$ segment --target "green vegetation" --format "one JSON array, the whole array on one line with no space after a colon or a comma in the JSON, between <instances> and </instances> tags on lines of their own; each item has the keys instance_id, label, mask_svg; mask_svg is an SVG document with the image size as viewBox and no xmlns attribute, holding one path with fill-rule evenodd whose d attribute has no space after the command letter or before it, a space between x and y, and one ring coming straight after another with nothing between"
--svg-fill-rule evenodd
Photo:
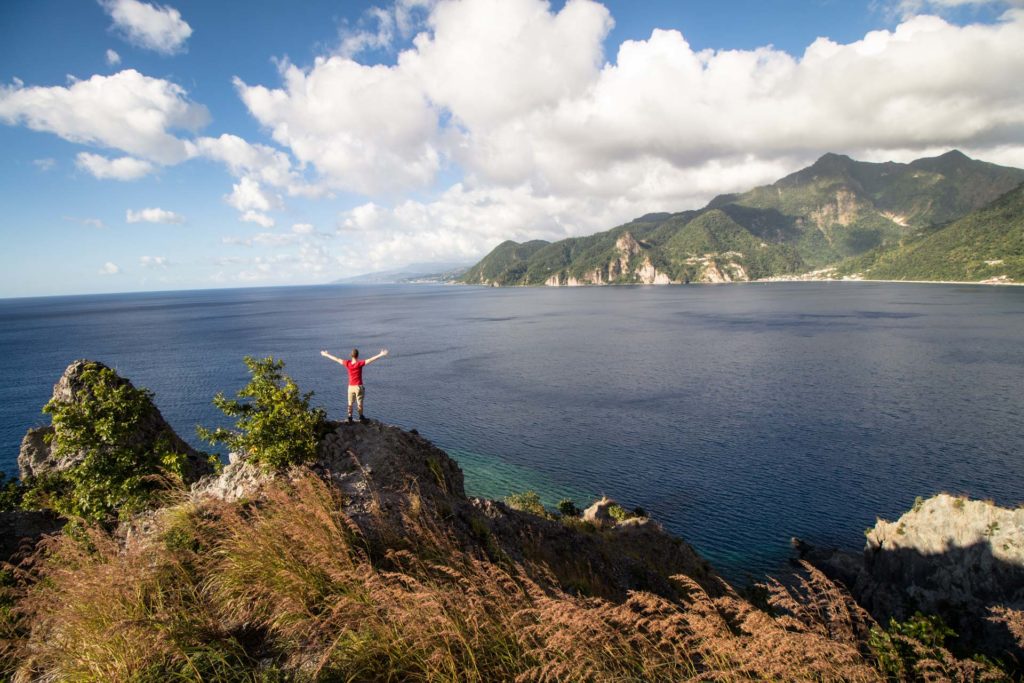
<instances>
[{"instance_id":1,"label":"green vegetation","mask_svg":"<svg viewBox=\"0 0 1024 683\"><path fill-rule=\"evenodd\" d=\"M576 518L581 516L582 512L572 500L568 499L563 499L558 502L557 508L560 514L564 517Z\"/></svg>"},{"instance_id":2,"label":"green vegetation","mask_svg":"<svg viewBox=\"0 0 1024 683\"><path fill-rule=\"evenodd\" d=\"M605 232L553 242L502 243L464 276L462 282L505 285L542 285L550 279L625 284L639 282L638 270L648 263L675 282L705 281L713 269L737 279L756 279L796 274L838 263L841 275L865 272L870 279L977 280L1000 276L1024 281L1024 231L1021 227L1024 206L1010 201L997 210L998 198L1024 183L1024 170L975 161L955 151L908 164L859 162L842 155L826 154L811 166L774 183L741 194L718 196L702 210L671 214L651 214ZM617 248L616 241L627 232L639 243L639 252L627 255ZM991 212L981 211L994 201Z\"/></svg>"},{"instance_id":3,"label":"green vegetation","mask_svg":"<svg viewBox=\"0 0 1024 683\"><path fill-rule=\"evenodd\" d=\"M315 458L319 441L327 427L326 414L322 409L309 407L313 392L302 394L293 380L282 372L285 362L269 357L260 360L247 355L244 360L251 374L250 382L238 392L236 399L229 399L219 392L214 399L214 404L229 417L236 418L236 430L197 428L200 437L214 444L223 443L233 451L247 454L252 461L267 470L275 470L310 462Z\"/></svg>"},{"instance_id":4,"label":"green vegetation","mask_svg":"<svg viewBox=\"0 0 1024 683\"><path fill-rule=\"evenodd\" d=\"M917 680L973 680L973 678L962 679L954 674L961 672L964 663L956 661L946 649L947 640L957 635L938 615L924 615L918 612L904 622L891 618L886 630L877 625L871 629L868 643L881 671L894 681Z\"/></svg>"},{"instance_id":5,"label":"green vegetation","mask_svg":"<svg viewBox=\"0 0 1024 683\"><path fill-rule=\"evenodd\" d=\"M64 516L109 523L118 515L125 517L160 501L161 494L180 486L187 456L175 451L169 434L157 435L152 442L138 438L141 429L155 414L151 391L134 387L109 368L94 363L82 371L78 400L64 402L53 398L44 408L53 421L52 450L55 458L75 464L60 471L47 474L27 482L23 506L49 508Z\"/></svg>"},{"instance_id":6,"label":"green vegetation","mask_svg":"<svg viewBox=\"0 0 1024 683\"><path fill-rule=\"evenodd\" d=\"M551 519L551 515L547 510L542 503L539 494L534 491L526 491L521 493L515 493L511 494L505 498L505 502L510 508L542 517Z\"/></svg>"},{"instance_id":7,"label":"green vegetation","mask_svg":"<svg viewBox=\"0 0 1024 683\"><path fill-rule=\"evenodd\" d=\"M1015 282L1024 282L1024 185L1000 198L987 207L971 213L944 227L922 230L890 248L877 249L840 265L842 273L861 273L868 279L976 281L1002 277Z\"/></svg>"},{"instance_id":8,"label":"green vegetation","mask_svg":"<svg viewBox=\"0 0 1024 683\"><path fill-rule=\"evenodd\" d=\"M511 241L506 241L499 245L489 254L487 258L468 270L462 277L462 281L469 283L485 284L493 282L502 282L515 283L520 280L525 269L525 262L534 253L550 243L542 240L534 240L521 245Z\"/></svg>"},{"instance_id":9,"label":"green vegetation","mask_svg":"<svg viewBox=\"0 0 1024 683\"><path fill-rule=\"evenodd\" d=\"M0 512L20 509L22 505L22 501L25 491L25 486L17 480L7 480L6 473L0 472Z\"/></svg>"}]
</instances>

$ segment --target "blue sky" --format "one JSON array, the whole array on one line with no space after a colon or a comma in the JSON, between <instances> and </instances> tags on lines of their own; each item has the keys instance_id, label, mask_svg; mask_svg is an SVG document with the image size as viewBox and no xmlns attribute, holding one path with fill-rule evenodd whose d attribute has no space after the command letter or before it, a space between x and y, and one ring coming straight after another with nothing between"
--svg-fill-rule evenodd
<instances>
[{"instance_id":1,"label":"blue sky","mask_svg":"<svg viewBox=\"0 0 1024 683\"><path fill-rule=\"evenodd\" d=\"M907 160L957 147L978 158L1024 167L1024 10L1021 3L990 0L802 0L710 2L486 0L266 3L18 0L0 6L0 200L3 206L0 296L315 283L416 262L472 262L503 239L557 238L602 230L649 211L693 209L717 194L770 182L831 150L870 160Z\"/></svg>"}]
</instances>

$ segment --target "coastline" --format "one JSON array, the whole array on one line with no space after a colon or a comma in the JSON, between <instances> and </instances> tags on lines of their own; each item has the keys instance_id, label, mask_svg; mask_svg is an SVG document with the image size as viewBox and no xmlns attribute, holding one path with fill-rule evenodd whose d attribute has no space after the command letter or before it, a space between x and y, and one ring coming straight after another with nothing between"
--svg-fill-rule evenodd
<instances>
[{"instance_id":1,"label":"coastline","mask_svg":"<svg viewBox=\"0 0 1024 683\"><path fill-rule=\"evenodd\" d=\"M957 281L937 280L901 280L854 278L808 278L796 276L790 278L780 277L724 282L698 282L657 284L635 283L587 283L571 285L526 284L506 285L451 281L439 284L488 287L493 288L568 288L621 286L638 287L708 286L764 284L785 283L818 283L822 282L855 283L925 284L964 285L972 285L992 287L1023 287L1024 282ZM440 283L406 283L410 284L438 284Z\"/></svg>"}]
</instances>

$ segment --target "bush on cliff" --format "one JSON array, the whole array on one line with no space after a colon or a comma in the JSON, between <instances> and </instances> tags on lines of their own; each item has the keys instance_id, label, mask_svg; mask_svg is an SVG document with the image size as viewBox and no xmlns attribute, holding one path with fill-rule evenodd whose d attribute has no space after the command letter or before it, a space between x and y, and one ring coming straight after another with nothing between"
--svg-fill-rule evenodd
<instances>
[{"instance_id":1,"label":"bush on cliff","mask_svg":"<svg viewBox=\"0 0 1024 683\"><path fill-rule=\"evenodd\" d=\"M312 461L316 457L319 440L326 429L326 414L322 409L309 407L313 392L302 394L293 379L282 373L284 362L270 357L259 359L247 355L244 360L251 374L251 380L237 394L235 399L230 399L218 392L213 404L228 416L236 419L236 430L196 428L199 436L213 444L223 443L233 451L248 455L252 461L269 470L277 470Z\"/></svg>"},{"instance_id":2,"label":"bush on cliff","mask_svg":"<svg viewBox=\"0 0 1024 683\"><path fill-rule=\"evenodd\" d=\"M47 473L28 482L24 506L50 508L62 515L93 521L110 521L118 515L128 516L159 501L161 493L180 485L187 455L175 452L168 438L158 438L154 444L138 439L139 425L149 419L155 409L150 391L132 386L107 367L95 363L81 372L82 389L77 400L65 401L52 398L42 410L51 416L54 429L50 443L55 460L71 463L67 468Z\"/></svg>"}]
</instances>

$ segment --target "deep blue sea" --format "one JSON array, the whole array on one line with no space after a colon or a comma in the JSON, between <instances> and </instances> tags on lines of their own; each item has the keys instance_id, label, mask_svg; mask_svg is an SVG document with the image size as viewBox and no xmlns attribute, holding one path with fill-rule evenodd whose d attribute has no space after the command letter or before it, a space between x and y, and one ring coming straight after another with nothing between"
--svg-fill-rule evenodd
<instances>
[{"instance_id":1,"label":"deep blue sea","mask_svg":"<svg viewBox=\"0 0 1024 683\"><path fill-rule=\"evenodd\" d=\"M1024 288L870 283L775 283L716 286L498 289L446 286L335 286L177 292L0 300L0 468L12 474L21 437L28 427L46 423L40 411L66 364L83 357L101 360L155 393L158 406L180 434L200 448L193 426L223 424L210 399L219 391L234 393L247 379L244 355L282 357L291 376L336 418L344 414L344 369L318 355L323 347L341 356L357 345L366 357L387 346L392 355L365 370L367 415L423 433L454 456L466 470L469 493L494 497L533 488L550 504L565 496L583 505L602 492L629 506L642 506L733 578L759 577L786 566L791 536L852 549L863 546L863 532L878 516L893 519L911 506L915 497L948 490L1016 506L1024 500Z\"/></svg>"}]
</instances>

